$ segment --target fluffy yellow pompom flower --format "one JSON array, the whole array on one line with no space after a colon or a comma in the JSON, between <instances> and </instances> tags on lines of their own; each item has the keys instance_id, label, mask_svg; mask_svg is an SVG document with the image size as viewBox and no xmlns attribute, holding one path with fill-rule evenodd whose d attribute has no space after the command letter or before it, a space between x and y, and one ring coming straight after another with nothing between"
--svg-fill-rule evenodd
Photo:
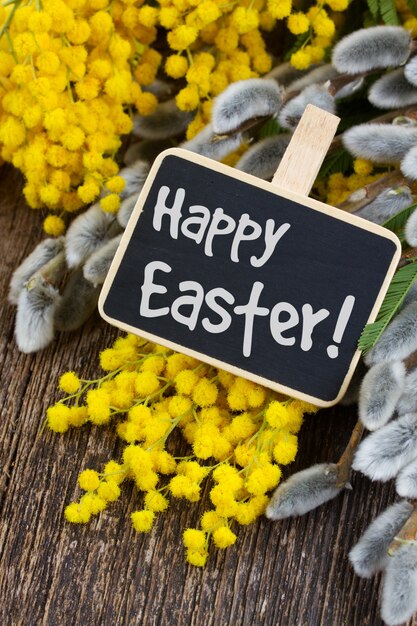
<instances>
[{"instance_id":1,"label":"fluffy yellow pompom flower","mask_svg":"<svg viewBox=\"0 0 417 626\"><path fill-rule=\"evenodd\" d=\"M307 69L310 65L312 60L310 54L305 50L301 49L291 55L290 62L292 66L296 69L301 70Z\"/></svg>"},{"instance_id":2,"label":"fluffy yellow pompom flower","mask_svg":"<svg viewBox=\"0 0 417 626\"><path fill-rule=\"evenodd\" d=\"M224 549L234 544L237 538L235 534L227 527L226 526L215 529L213 533L213 539L216 546L221 549Z\"/></svg>"},{"instance_id":3,"label":"fluffy yellow pompom flower","mask_svg":"<svg viewBox=\"0 0 417 626\"><path fill-rule=\"evenodd\" d=\"M100 200L100 205L103 211L110 213L116 213L120 206L121 201L119 196L115 193L111 193Z\"/></svg>"},{"instance_id":4,"label":"fluffy yellow pompom flower","mask_svg":"<svg viewBox=\"0 0 417 626\"><path fill-rule=\"evenodd\" d=\"M145 497L145 505L147 509L156 512L162 512L167 509L169 504L168 501L160 492L151 490L152 491L148 491Z\"/></svg>"},{"instance_id":5,"label":"fluffy yellow pompom flower","mask_svg":"<svg viewBox=\"0 0 417 626\"><path fill-rule=\"evenodd\" d=\"M278 19L282 19L290 15L292 7L292 0L268 0L267 4L267 8L268 12L273 18Z\"/></svg>"},{"instance_id":6,"label":"fluffy yellow pompom flower","mask_svg":"<svg viewBox=\"0 0 417 626\"><path fill-rule=\"evenodd\" d=\"M135 381L135 389L140 397L145 397L150 395L154 393L159 389L160 385L158 378L155 373L150 371L146 371L138 374Z\"/></svg>"},{"instance_id":7,"label":"fluffy yellow pompom flower","mask_svg":"<svg viewBox=\"0 0 417 626\"><path fill-rule=\"evenodd\" d=\"M47 421L49 428L55 432L59 433L63 433L67 431L69 427L69 419L70 409L65 405L61 403L57 403L57 404L47 409Z\"/></svg>"},{"instance_id":8,"label":"fluffy yellow pompom flower","mask_svg":"<svg viewBox=\"0 0 417 626\"><path fill-rule=\"evenodd\" d=\"M91 492L87 492L80 500L80 505L86 509L90 514L94 515L104 510L107 504L105 500L96 494Z\"/></svg>"},{"instance_id":9,"label":"fluffy yellow pompom flower","mask_svg":"<svg viewBox=\"0 0 417 626\"><path fill-rule=\"evenodd\" d=\"M326 0L326 4L330 7L331 10L339 12L340 11L345 11L347 8L349 4L349 0Z\"/></svg>"},{"instance_id":10,"label":"fluffy yellow pompom flower","mask_svg":"<svg viewBox=\"0 0 417 626\"><path fill-rule=\"evenodd\" d=\"M141 92L135 101L135 105L137 109L140 114L145 116L150 115L157 109L158 101L155 95L149 92Z\"/></svg>"},{"instance_id":11,"label":"fluffy yellow pompom flower","mask_svg":"<svg viewBox=\"0 0 417 626\"><path fill-rule=\"evenodd\" d=\"M100 482L100 478L98 474L95 470L89 469L85 469L79 476L78 481L81 489L90 492L95 491L99 486Z\"/></svg>"},{"instance_id":12,"label":"fluffy yellow pompom flower","mask_svg":"<svg viewBox=\"0 0 417 626\"><path fill-rule=\"evenodd\" d=\"M50 215L45 218L43 225L43 228L45 233L52 236L57 237L61 235L65 232L65 223L61 217L53 215Z\"/></svg>"},{"instance_id":13,"label":"fluffy yellow pompom flower","mask_svg":"<svg viewBox=\"0 0 417 626\"><path fill-rule=\"evenodd\" d=\"M215 384L211 382L206 378L202 378L196 385L193 390L192 394L192 398L195 403L196 404L201 407L206 407L210 406L214 404L217 398L218 390Z\"/></svg>"},{"instance_id":14,"label":"fluffy yellow pompom flower","mask_svg":"<svg viewBox=\"0 0 417 626\"><path fill-rule=\"evenodd\" d=\"M206 563L208 555L207 551L193 550L187 550L186 557L188 562L193 565L199 567L203 567Z\"/></svg>"},{"instance_id":15,"label":"fluffy yellow pompom flower","mask_svg":"<svg viewBox=\"0 0 417 626\"><path fill-rule=\"evenodd\" d=\"M232 22L239 34L243 34L253 30L257 28L259 24L259 15L258 11L249 8L241 7L237 7L234 11L232 17Z\"/></svg>"},{"instance_id":16,"label":"fluffy yellow pompom flower","mask_svg":"<svg viewBox=\"0 0 417 626\"><path fill-rule=\"evenodd\" d=\"M168 33L167 40L170 47L174 50L182 51L187 48L196 40L198 35L198 31L194 27L188 26L184 24L184 25L179 26Z\"/></svg>"},{"instance_id":17,"label":"fluffy yellow pompom flower","mask_svg":"<svg viewBox=\"0 0 417 626\"><path fill-rule=\"evenodd\" d=\"M288 28L292 34L298 35L307 32L310 26L309 18L302 12L292 13L288 18L287 22Z\"/></svg>"},{"instance_id":18,"label":"fluffy yellow pompom flower","mask_svg":"<svg viewBox=\"0 0 417 626\"><path fill-rule=\"evenodd\" d=\"M111 192L118 193L119 193L123 191L126 185L126 182L122 176L115 176L111 178L106 182L106 186Z\"/></svg>"},{"instance_id":19,"label":"fluffy yellow pompom flower","mask_svg":"<svg viewBox=\"0 0 417 626\"><path fill-rule=\"evenodd\" d=\"M97 490L98 496L109 502L113 502L119 498L121 492L120 488L115 480L108 480L104 482L101 482Z\"/></svg>"},{"instance_id":20,"label":"fluffy yellow pompom flower","mask_svg":"<svg viewBox=\"0 0 417 626\"><path fill-rule=\"evenodd\" d=\"M272 427L277 428L284 428L288 424L289 418L289 413L287 407L283 404L277 401L270 402L270 404L265 413L266 420Z\"/></svg>"},{"instance_id":21,"label":"fluffy yellow pompom flower","mask_svg":"<svg viewBox=\"0 0 417 626\"><path fill-rule=\"evenodd\" d=\"M188 68L188 62L186 58L182 56L178 55L172 55L167 58L165 65L165 71L167 75L175 79L181 78L186 75Z\"/></svg>"},{"instance_id":22,"label":"fluffy yellow pompom flower","mask_svg":"<svg viewBox=\"0 0 417 626\"><path fill-rule=\"evenodd\" d=\"M288 433L282 433L279 438L273 449L273 455L276 462L280 464L285 465L292 462L295 458L297 453L298 447L297 437L295 435Z\"/></svg>"},{"instance_id":23,"label":"fluffy yellow pompom flower","mask_svg":"<svg viewBox=\"0 0 417 626\"><path fill-rule=\"evenodd\" d=\"M354 170L356 174L361 175L368 175L372 173L374 168L373 163L370 161L363 159L358 158L354 160L353 165Z\"/></svg>"},{"instance_id":24,"label":"fluffy yellow pompom flower","mask_svg":"<svg viewBox=\"0 0 417 626\"><path fill-rule=\"evenodd\" d=\"M87 509L79 504L74 502L68 505L65 509L64 515L67 520L72 523L78 523L76 524L86 523L91 519L91 513Z\"/></svg>"},{"instance_id":25,"label":"fluffy yellow pompom flower","mask_svg":"<svg viewBox=\"0 0 417 626\"><path fill-rule=\"evenodd\" d=\"M183 536L183 540L185 547L186 547L192 550L199 550L204 548L206 541L206 534L202 531L195 529L188 528L184 531Z\"/></svg>"},{"instance_id":26,"label":"fluffy yellow pompom flower","mask_svg":"<svg viewBox=\"0 0 417 626\"><path fill-rule=\"evenodd\" d=\"M211 532L213 529L222 523L222 521L218 514L214 511L207 511L202 515L201 522L201 526L203 530Z\"/></svg>"},{"instance_id":27,"label":"fluffy yellow pompom flower","mask_svg":"<svg viewBox=\"0 0 417 626\"><path fill-rule=\"evenodd\" d=\"M150 531L152 527L154 521L155 515L153 511L147 510L140 511L136 511L131 514L131 518L134 529L138 532L143 532L145 533Z\"/></svg>"},{"instance_id":28,"label":"fluffy yellow pompom flower","mask_svg":"<svg viewBox=\"0 0 417 626\"><path fill-rule=\"evenodd\" d=\"M106 424L110 419L110 395L103 389L94 389L87 392L87 404L90 420L94 423L98 425Z\"/></svg>"},{"instance_id":29,"label":"fluffy yellow pompom flower","mask_svg":"<svg viewBox=\"0 0 417 626\"><path fill-rule=\"evenodd\" d=\"M60 377L59 382L59 388L63 391L67 393L72 394L78 391L81 383L79 377L72 371L70 371L65 373Z\"/></svg>"}]
</instances>

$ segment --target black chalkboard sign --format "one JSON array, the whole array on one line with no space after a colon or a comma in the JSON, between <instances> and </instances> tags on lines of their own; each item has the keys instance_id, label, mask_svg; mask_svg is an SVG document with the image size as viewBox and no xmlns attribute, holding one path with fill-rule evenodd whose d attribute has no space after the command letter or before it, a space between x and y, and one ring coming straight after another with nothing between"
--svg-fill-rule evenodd
<instances>
[{"instance_id":1,"label":"black chalkboard sign","mask_svg":"<svg viewBox=\"0 0 417 626\"><path fill-rule=\"evenodd\" d=\"M101 294L99 311L108 322L293 396L305 399L319 406L331 406L343 395L359 356L356 343L365 324L375 318L399 258L400 250L398 239L389 231L309 198L283 191L271 184L184 150L172 149L160 154L152 169L122 240Z\"/></svg>"}]
</instances>

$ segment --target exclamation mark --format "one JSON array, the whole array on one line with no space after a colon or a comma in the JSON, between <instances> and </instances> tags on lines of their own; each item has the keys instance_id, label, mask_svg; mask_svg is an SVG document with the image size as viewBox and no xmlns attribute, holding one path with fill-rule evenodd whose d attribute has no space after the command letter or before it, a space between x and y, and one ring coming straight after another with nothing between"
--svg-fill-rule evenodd
<instances>
[{"instance_id":1,"label":"exclamation mark","mask_svg":"<svg viewBox=\"0 0 417 626\"><path fill-rule=\"evenodd\" d=\"M355 302L355 297L349 294L345 299L340 311L333 335L333 342L340 344L341 342ZM337 345L329 345L327 348L327 352L328 356L332 359L337 358L339 354L339 349Z\"/></svg>"}]
</instances>

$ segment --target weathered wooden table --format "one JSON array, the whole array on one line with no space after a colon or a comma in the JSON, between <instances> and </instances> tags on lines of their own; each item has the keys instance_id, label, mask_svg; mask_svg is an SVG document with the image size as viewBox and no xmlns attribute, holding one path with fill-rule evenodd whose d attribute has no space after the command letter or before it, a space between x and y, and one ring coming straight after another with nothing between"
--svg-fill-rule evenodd
<instances>
[{"instance_id":1,"label":"weathered wooden table","mask_svg":"<svg viewBox=\"0 0 417 626\"><path fill-rule=\"evenodd\" d=\"M101 321L97 315L78 333L59 336L52 346L36 355L23 355L17 350L13 335L14 310L6 301L8 281L13 270L42 238L40 213L26 208L21 197L22 179L12 168L5 166L0 170L1 298L0 405L0 625L5 626L151 626L221 626L340 626L381 625L378 609L380 577L368 580L356 578L347 559L348 551L374 516L396 498L392 484L373 484L358 474L352 477L353 490L306 516L273 523L264 518L249 527L239 527L237 544L225 551L213 550L203 570L185 564L181 539L182 528L196 525L204 507L204 501L191 506L178 500L160 517L151 535L137 535L130 525L129 513L141 503L135 488L128 483L120 500L86 526L75 526L64 522L63 509L79 493L76 483L79 472L86 467L99 467L109 459L120 454L122 447L111 428L84 428L61 435L41 431L46 407L59 397L56 389L59 373L72 368L86 376L96 373L98 352L111 343L118 332ZM315 462L336 460L345 446L356 418L354 410L338 407L307 419L300 436L300 451L296 462L286 470L286 475Z\"/></svg>"}]
</instances>

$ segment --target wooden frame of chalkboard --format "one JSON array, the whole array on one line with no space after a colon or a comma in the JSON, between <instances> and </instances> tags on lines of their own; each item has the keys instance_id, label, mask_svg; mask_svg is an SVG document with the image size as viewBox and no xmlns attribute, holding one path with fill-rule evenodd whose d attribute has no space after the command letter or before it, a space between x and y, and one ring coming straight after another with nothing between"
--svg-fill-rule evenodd
<instances>
[{"instance_id":1,"label":"wooden frame of chalkboard","mask_svg":"<svg viewBox=\"0 0 417 626\"><path fill-rule=\"evenodd\" d=\"M384 228L305 196L290 191L202 156L177 148L164 151L157 157L139 197L101 292L99 306L100 316L113 325L285 394L325 408L336 404L344 395L360 356L356 346L362 328L375 319L400 257L401 245L397 237ZM222 321L216 324L205 316L206 327L212 329L212 335L202 329L203 312L197 320L183 313L187 304L192 308L193 298L182 295L192 283L192 290L203 289L197 313L201 312L201 304L210 292L211 311ZM150 305L148 293L145 316L137 314L144 301L145 271L156 257L159 263L147 284L154 298L154 309ZM164 295L176 281L181 286L171 307L162 306ZM180 230L181 209L189 205L195 210L186 227ZM215 211L220 212L216 228L195 229L191 225L209 219L212 224ZM158 202L165 204L156 229L150 214ZM243 214L247 216L237 242L228 224L240 225ZM235 316L226 331L222 331L232 314L226 308L236 303ZM321 292L326 292L325 308L319 309ZM238 328L239 342L234 341L233 327ZM194 276L207 279L208 284L190 279ZM269 334L258 329L268 322ZM253 286L250 294L246 284L247 278ZM219 227L219 220L224 220L224 234ZM355 325L353 335L345 329ZM166 310L175 311L176 320ZM317 272L322 279L315 285Z\"/></svg>"}]
</instances>

